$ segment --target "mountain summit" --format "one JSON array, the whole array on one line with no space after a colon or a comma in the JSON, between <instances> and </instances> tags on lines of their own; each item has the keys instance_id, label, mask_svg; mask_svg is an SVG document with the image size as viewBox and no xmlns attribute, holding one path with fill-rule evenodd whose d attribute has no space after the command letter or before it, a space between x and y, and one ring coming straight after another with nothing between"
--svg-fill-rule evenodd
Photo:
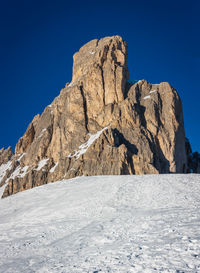
<instances>
[{"instance_id":1,"label":"mountain summit","mask_svg":"<svg viewBox=\"0 0 200 273\"><path fill-rule=\"evenodd\" d=\"M187 158L185 146L185 135L181 101L176 91L169 83L151 84L144 80L134 83L130 83L127 62L127 44L120 36L114 36L91 41L82 47L73 57L73 80L62 89L59 96L55 98L51 105L47 106L41 115L36 115L28 127L23 137L20 138L16 146L14 156L11 155L10 150L0 149L0 168L1 172L0 177L1 189L4 197L23 190L58 180L72 178L78 176L103 175L142 174L175 173L187 173Z\"/></svg>"}]
</instances>

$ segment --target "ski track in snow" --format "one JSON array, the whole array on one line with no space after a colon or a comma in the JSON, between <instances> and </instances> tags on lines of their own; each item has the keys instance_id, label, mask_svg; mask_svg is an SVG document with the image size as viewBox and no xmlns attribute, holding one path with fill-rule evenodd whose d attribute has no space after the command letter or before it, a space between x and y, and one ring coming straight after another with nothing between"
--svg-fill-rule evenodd
<instances>
[{"instance_id":1,"label":"ski track in snow","mask_svg":"<svg viewBox=\"0 0 200 273\"><path fill-rule=\"evenodd\" d=\"M81 177L66 181L62 181L46 185L16 194L0 201L0 273L18 272L57 273L71 272L105 273L110 272L129 273L133 272L150 273L154 272L195 273L200 272L200 175L173 175L113 176Z\"/></svg>"}]
</instances>

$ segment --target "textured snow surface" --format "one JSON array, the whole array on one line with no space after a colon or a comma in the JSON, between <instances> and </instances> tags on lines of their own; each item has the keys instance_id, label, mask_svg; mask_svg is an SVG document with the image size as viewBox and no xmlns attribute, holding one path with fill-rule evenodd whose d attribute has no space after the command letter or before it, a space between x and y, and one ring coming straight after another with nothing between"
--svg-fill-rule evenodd
<instances>
[{"instance_id":1,"label":"textured snow surface","mask_svg":"<svg viewBox=\"0 0 200 273\"><path fill-rule=\"evenodd\" d=\"M127 273L132 272L151 273L155 272L194 273L200 272L200 175L189 174L191 175L156 175L134 176L114 176L82 177L50 184L19 193L4 199L0 200L0 273L17 272L58 273L86 272L93 273L112 272Z\"/></svg>"}]
</instances>

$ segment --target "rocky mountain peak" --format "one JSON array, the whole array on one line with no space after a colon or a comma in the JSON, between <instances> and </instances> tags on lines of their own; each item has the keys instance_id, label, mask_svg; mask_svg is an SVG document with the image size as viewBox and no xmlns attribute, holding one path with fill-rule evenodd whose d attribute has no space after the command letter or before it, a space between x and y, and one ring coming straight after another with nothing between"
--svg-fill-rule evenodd
<instances>
[{"instance_id":1,"label":"rocky mountain peak","mask_svg":"<svg viewBox=\"0 0 200 273\"><path fill-rule=\"evenodd\" d=\"M13 154L10 146L6 149L2 148L1 150L0 148L0 166L3 164L5 164L12 158Z\"/></svg>"},{"instance_id":2,"label":"rocky mountain peak","mask_svg":"<svg viewBox=\"0 0 200 273\"><path fill-rule=\"evenodd\" d=\"M93 40L82 47L73 57L73 74L72 81L69 87L79 85L81 89L81 91L87 110L88 119L93 119L95 120L102 111L105 106L117 103L123 101L125 96L125 90L128 79L127 56L127 47L126 42L123 41L121 37L117 36L109 37L99 40Z\"/></svg>"},{"instance_id":3,"label":"rocky mountain peak","mask_svg":"<svg viewBox=\"0 0 200 273\"><path fill-rule=\"evenodd\" d=\"M73 57L73 72L72 81L62 89L59 96L55 98L51 105L47 106L41 115L37 115L29 125L24 135L17 143L14 156L10 161L9 167L0 182L5 189L3 195L5 197L13 193L58 180L80 176L112 174L120 175L125 174L184 173L187 169L187 161L185 147L185 135L181 101L176 91L169 83L151 84L144 80L134 83L128 82L129 76L127 65L127 44L119 35L91 41L82 47Z\"/></svg>"}]
</instances>

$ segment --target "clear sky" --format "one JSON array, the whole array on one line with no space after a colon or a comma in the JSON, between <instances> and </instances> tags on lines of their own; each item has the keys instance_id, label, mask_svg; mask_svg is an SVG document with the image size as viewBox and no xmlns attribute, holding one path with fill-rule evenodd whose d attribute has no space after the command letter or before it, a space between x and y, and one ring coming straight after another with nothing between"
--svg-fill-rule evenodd
<instances>
[{"instance_id":1,"label":"clear sky","mask_svg":"<svg viewBox=\"0 0 200 273\"><path fill-rule=\"evenodd\" d=\"M115 35L121 35L128 44L128 63L130 75L130 80L136 80L145 79L152 83L159 83L167 80L178 92L182 100L185 124L186 135L190 140L193 150L200 150L200 81L200 0L180 1L150 0L90 1L32 0L0 0L0 85L1 94L0 105L0 148L11 145L13 149L17 141L24 133L28 125L37 113L42 113L43 109L57 96L66 83L71 81L72 71L72 55L84 44L92 39Z\"/></svg>"}]
</instances>

